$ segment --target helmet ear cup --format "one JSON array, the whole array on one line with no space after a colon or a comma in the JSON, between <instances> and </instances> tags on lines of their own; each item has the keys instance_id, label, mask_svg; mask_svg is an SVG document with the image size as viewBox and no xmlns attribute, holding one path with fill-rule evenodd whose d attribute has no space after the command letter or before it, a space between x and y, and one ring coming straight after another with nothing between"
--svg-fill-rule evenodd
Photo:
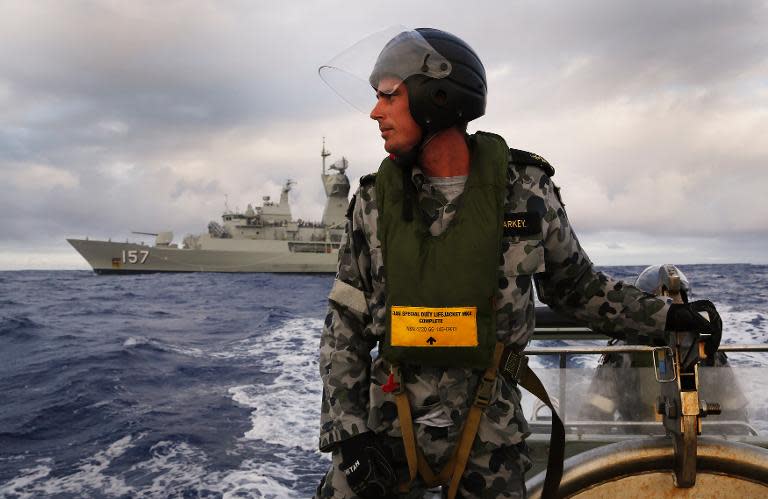
<instances>
[{"instance_id":1,"label":"helmet ear cup","mask_svg":"<svg viewBox=\"0 0 768 499\"><path fill-rule=\"evenodd\" d=\"M414 76L405 81L408 90L410 111L413 118L427 135L454 125L458 120L455 107L452 101L453 88L444 80L437 80L419 76Z\"/></svg>"},{"instance_id":2,"label":"helmet ear cup","mask_svg":"<svg viewBox=\"0 0 768 499\"><path fill-rule=\"evenodd\" d=\"M411 77L406 80L406 86L408 90L410 111L413 118L427 135L453 126L461 122L467 122L484 114L485 104L485 98L479 96L460 87L447 79L431 79L419 75Z\"/></svg>"},{"instance_id":3,"label":"helmet ear cup","mask_svg":"<svg viewBox=\"0 0 768 499\"><path fill-rule=\"evenodd\" d=\"M431 96L433 105L437 107L442 108L446 106L448 100L448 96L445 90L441 88L438 88L433 91Z\"/></svg>"}]
</instances>

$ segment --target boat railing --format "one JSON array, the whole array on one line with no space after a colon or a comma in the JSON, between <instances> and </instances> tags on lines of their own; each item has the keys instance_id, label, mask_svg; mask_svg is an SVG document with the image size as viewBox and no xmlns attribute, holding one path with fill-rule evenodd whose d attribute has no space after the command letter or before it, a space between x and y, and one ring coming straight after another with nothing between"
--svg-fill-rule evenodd
<instances>
[{"instance_id":1,"label":"boat railing","mask_svg":"<svg viewBox=\"0 0 768 499\"><path fill-rule=\"evenodd\" d=\"M566 455L571 456L590 449L613 443L654 437L663 438L667 432L663 419L664 391L672 380L659 378L659 367L656 363L667 346L607 344L610 336L591 329L584 323L566 318L542 307L536 309L536 329L532 341L524 351L530 360L530 364L544 384L565 427L566 433ZM768 448L768 413L762 380L768 376L768 368L763 358L768 349L768 344L723 343L718 350L726 354L716 366L699 365L699 391L702 403L719 402L723 411L702 419L702 435ZM542 469L546 462L551 421L551 410L523 390L522 407L532 435L528 438L535 472Z\"/></svg>"},{"instance_id":2,"label":"boat railing","mask_svg":"<svg viewBox=\"0 0 768 499\"><path fill-rule=\"evenodd\" d=\"M558 346L535 346L526 348L525 354L530 357L556 357L558 362L534 367L539 371L557 371L556 379L545 376L544 383L551 392L552 384L556 385L555 398L559 414L566 426L585 428L589 427L588 421L569 419L569 401L580 398L584 393L569 391L568 372L584 371L581 377L593 376L601 369L631 369L653 379L654 367L637 367L614 368L602 365L589 368L569 367L569 358L578 355L605 355L616 354L647 355L651 366L654 353L666 347L658 347L642 345L560 345ZM718 350L725 353L768 353L768 344L722 344ZM641 427L648 425L658 425L658 421L614 421L609 422L612 426ZM537 401L533 405L528 418L532 422L541 421L540 411L547 407ZM713 429L726 426L715 421L709 420L705 424ZM702 367L701 374L707 374L712 369L718 369L722 367ZM593 334L589 339L609 339L605 335ZM758 433L753 428L740 422L751 433ZM593 426L605 425L606 421L597 421ZM541 336L535 335L534 342L542 341ZM742 367L728 365L731 371ZM626 386L626 390L632 390L636 387ZM567 339L573 340L575 336L569 335ZM663 427L658 428L663 434Z\"/></svg>"}]
</instances>

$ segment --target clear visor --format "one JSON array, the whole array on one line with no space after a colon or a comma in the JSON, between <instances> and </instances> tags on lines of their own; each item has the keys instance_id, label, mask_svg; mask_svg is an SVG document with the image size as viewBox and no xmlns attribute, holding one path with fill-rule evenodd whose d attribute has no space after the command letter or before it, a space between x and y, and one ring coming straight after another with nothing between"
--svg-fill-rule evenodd
<instances>
[{"instance_id":1,"label":"clear visor","mask_svg":"<svg viewBox=\"0 0 768 499\"><path fill-rule=\"evenodd\" d=\"M644 292L658 295L661 291L662 287L665 283L665 265L653 265L644 269L635 281L635 286ZM681 287L686 293L690 293L690 282L680 268L674 267L681 281Z\"/></svg>"},{"instance_id":2,"label":"clear visor","mask_svg":"<svg viewBox=\"0 0 768 499\"><path fill-rule=\"evenodd\" d=\"M319 68L319 74L323 81L343 99L355 108L366 114L375 106L377 92L392 94L401 83L409 77L416 75L421 75L432 78L444 78L451 73L451 63L435 50L417 31L400 26L394 26L366 37Z\"/></svg>"}]
</instances>

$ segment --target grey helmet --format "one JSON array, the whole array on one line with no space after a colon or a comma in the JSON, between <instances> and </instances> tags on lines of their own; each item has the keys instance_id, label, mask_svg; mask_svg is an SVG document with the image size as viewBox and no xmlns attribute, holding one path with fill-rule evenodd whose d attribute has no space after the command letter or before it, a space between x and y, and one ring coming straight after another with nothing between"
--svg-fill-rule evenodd
<instances>
[{"instance_id":1,"label":"grey helmet","mask_svg":"<svg viewBox=\"0 0 768 499\"><path fill-rule=\"evenodd\" d=\"M403 80L408 90L411 115L426 135L475 119L485 114L487 91L487 81L484 66L474 50L466 42L452 34L435 28L418 28L412 31L405 31L392 38L384 47L379 55L369 78L370 84L378 90L380 78L387 76L396 76ZM403 72L403 66L410 68ZM414 32L421 36L413 36Z\"/></svg>"},{"instance_id":2,"label":"grey helmet","mask_svg":"<svg viewBox=\"0 0 768 499\"><path fill-rule=\"evenodd\" d=\"M672 281L675 276L679 278L681 298L687 303L691 290L690 282L683 272L677 266L670 264L664 264L662 265L653 265L646 268L641 272L635 281L635 286L644 292L656 295L663 294L671 289Z\"/></svg>"},{"instance_id":3,"label":"grey helmet","mask_svg":"<svg viewBox=\"0 0 768 499\"><path fill-rule=\"evenodd\" d=\"M426 136L460 123L465 123L484 115L486 105L487 81L484 67L478 56L468 44L456 36L441 30L430 28L411 29L401 26L393 26L362 39L318 68L318 72L323 81L346 102L367 115L376 104L376 93L392 93L402 81L408 89L411 114ZM393 85L388 87L381 84L386 76L394 77Z\"/></svg>"}]
</instances>

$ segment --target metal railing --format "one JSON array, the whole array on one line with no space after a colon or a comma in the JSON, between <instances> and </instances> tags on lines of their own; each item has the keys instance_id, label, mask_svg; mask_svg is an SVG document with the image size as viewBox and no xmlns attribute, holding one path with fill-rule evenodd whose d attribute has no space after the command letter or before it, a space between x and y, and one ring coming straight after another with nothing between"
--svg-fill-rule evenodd
<instances>
[{"instance_id":1,"label":"metal railing","mask_svg":"<svg viewBox=\"0 0 768 499\"><path fill-rule=\"evenodd\" d=\"M559 413L562 420L566 423L566 409L567 405L566 378L567 356L581 354L594 355L610 353L647 353L652 354L661 347L657 347L645 345L604 345L602 346L569 346L537 347L525 348L524 353L529 356L533 355L540 356L558 356L559 362L559 378L558 385ZM768 344L721 344L717 351L732 353L737 352L768 352ZM547 341L540 338L534 338L535 341Z\"/></svg>"}]
</instances>

